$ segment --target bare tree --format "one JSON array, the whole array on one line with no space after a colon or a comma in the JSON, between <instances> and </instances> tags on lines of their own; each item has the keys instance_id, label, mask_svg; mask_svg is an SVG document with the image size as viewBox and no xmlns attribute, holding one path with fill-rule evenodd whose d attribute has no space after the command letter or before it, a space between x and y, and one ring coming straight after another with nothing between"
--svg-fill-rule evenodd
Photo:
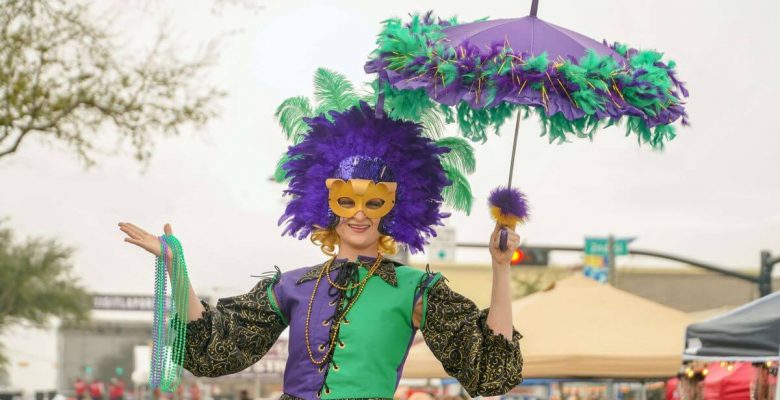
<instances>
[{"instance_id":1,"label":"bare tree","mask_svg":"<svg viewBox=\"0 0 780 400\"><path fill-rule=\"evenodd\" d=\"M17 151L26 138L35 135L66 144L87 167L95 164L95 155L101 152L95 138L112 128L123 140L130 139L136 160L144 162L150 158L153 144L152 135L159 133L176 134L184 124L202 125L216 114L216 100L225 94L204 83L201 75L212 62L213 55L210 50L196 60L182 61L175 56L165 34L161 34L149 53L137 58L121 52L106 23L94 17L87 3L75 0L3 0L0 4L0 157L9 156Z\"/></svg>"}]
</instances>

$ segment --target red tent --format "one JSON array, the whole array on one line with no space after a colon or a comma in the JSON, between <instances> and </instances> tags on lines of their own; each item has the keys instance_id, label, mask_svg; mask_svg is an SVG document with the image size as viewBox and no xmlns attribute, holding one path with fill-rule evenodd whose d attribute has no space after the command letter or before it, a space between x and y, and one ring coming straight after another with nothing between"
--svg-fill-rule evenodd
<instances>
[{"instance_id":1,"label":"red tent","mask_svg":"<svg viewBox=\"0 0 780 400\"><path fill-rule=\"evenodd\" d=\"M703 398L709 400L742 400L750 398L750 388L756 377L756 369L749 363L734 363L731 370L726 367L721 367L721 363L708 363L708 373L703 382Z\"/></svg>"}]
</instances>

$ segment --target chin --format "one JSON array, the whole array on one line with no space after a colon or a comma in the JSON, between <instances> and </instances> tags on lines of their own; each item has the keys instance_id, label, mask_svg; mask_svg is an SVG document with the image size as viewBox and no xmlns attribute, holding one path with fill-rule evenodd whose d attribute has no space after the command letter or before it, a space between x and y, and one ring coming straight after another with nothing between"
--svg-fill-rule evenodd
<instances>
[{"instance_id":1,"label":"chin","mask_svg":"<svg viewBox=\"0 0 780 400\"><path fill-rule=\"evenodd\" d=\"M366 248L378 244L378 238L374 239L366 237L348 237L343 240L343 242L353 248L360 249Z\"/></svg>"}]
</instances>

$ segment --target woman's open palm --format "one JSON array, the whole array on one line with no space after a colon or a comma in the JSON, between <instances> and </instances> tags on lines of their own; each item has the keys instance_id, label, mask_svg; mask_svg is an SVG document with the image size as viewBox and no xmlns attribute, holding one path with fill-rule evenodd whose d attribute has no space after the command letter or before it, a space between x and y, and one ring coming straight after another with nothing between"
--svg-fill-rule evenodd
<instances>
[{"instance_id":1,"label":"woman's open palm","mask_svg":"<svg viewBox=\"0 0 780 400\"><path fill-rule=\"evenodd\" d=\"M144 249L158 257L160 256L161 243L157 236L151 234L131 223L125 222L120 222L119 224L120 230L128 235L123 241L134 244ZM172 229L170 224L166 223L163 228L165 235L172 235ZM167 248L167 256L172 258L172 252L170 248Z\"/></svg>"}]
</instances>

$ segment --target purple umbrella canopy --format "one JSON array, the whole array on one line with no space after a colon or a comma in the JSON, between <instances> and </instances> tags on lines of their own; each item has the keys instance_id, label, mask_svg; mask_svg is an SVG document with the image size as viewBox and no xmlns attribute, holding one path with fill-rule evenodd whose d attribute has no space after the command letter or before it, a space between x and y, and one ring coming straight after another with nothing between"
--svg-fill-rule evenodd
<instances>
[{"instance_id":1,"label":"purple umbrella canopy","mask_svg":"<svg viewBox=\"0 0 780 400\"><path fill-rule=\"evenodd\" d=\"M537 18L535 0L530 15L522 18L485 20L460 25L455 18L448 20L434 19L432 13L413 15L410 22L404 23L399 19L387 19L377 41L378 46L365 67L366 72L378 74L377 86L381 93L380 100L392 117L416 120L425 108L438 107L451 123L457 121L463 135L474 141L486 141L488 128L498 129L516 110L528 116L529 111L536 111L551 142L564 142L571 136L591 138L596 128L625 122L628 134L637 133L639 141L658 149L675 136L674 122L680 119L685 126L688 119L681 99L689 94L674 74L674 61L663 62L661 53L648 50L640 51L618 43L609 45Z\"/></svg>"},{"instance_id":2,"label":"purple umbrella canopy","mask_svg":"<svg viewBox=\"0 0 780 400\"><path fill-rule=\"evenodd\" d=\"M558 26L532 16L528 16L520 18L501 19L451 26L442 30L446 36L444 40L453 47L473 45L486 50L491 48L494 43L505 43L516 49L521 49L531 54L539 54L546 52L549 59L560 59L579 58L587 54L587 50L592 50L601 55L609 55L620 63L625 63L626 59L605 44L573 31Z\"/></svg>"}]
</instances>

